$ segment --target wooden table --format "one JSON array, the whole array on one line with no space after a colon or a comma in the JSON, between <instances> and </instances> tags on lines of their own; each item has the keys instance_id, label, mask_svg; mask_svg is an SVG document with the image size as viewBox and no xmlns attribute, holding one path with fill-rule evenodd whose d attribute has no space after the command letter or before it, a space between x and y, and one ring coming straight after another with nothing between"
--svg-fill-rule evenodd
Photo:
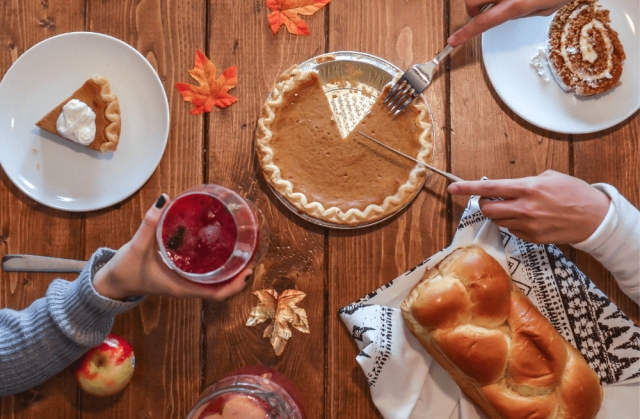
<instances>
[{"instance_id":1,"label":"wooden table","mask_svg":"<svg viewBox=\"0 0 640 419\"><path fill-rule=\"evenodd\" d=\"M355 360L357 350L336 311L385 283L449 244L466 200L450 198L441 177L432 175L412 205L395 218L380 225L356 231L334 231L311 225L297 218L276 199L262 179L256 163L253 141L259 111L278 75L291 65L323 52L344 50L362 51L380 56L402 67L431 59L444 45L448 34L468 20L462 1L337 0L304 21L310 25L311 37L293 36L282 30L273 36L267 22L268 11L263 0L158 1L8 0L0 2L0 73L2 77L17 58L38 41L69 31L94 31L120 38L141 52L159 73L171 107L171 131L165 155L151 179L132 197L105 210L81 214L52 210L21 194L2 171L0 178L0 256L9 253L28 253L86 259L99 246L119 247L133 235L146 211L163 191L173 196L194 184L215 183L233 188L256 203L266 216L271 227L271 246L262 267L245 291L223 303L150 297L137 308L117 318L113 331L129 339L137 354L136 372L127 390L114 398L98 399L84 395L75 384L71 367L32 390L0 399L0 418L183 418L191 408L201 391L224 373L245 365L264 364L284 372L300 386L307 400L309 418L379 418L363 374ZM454 52L426 93L437 125L435 165L469 179L522 177L553 169L590 181L614 184L635 206L640 205L638 114L611 129L593 135L561 135L536 128L515 115L499 99L489 83L481 63L480 43L477 39ZM282 357L275 356L267 339L261 337L263 327L249 328L243 325L257 300L249 291L269 287L298 289L308 294L301 304L309 315L311 335L295 332ZM202 49L222 69L237 64L239 85L230 92L240 100L234 106L202 116L193 116L173 85L188 81L196 49ZM0 273L0 306L21 309L44 295L53 274ZM617 288L612 276L588 255L563 247L576 262L619 307L637 323L640 309Z\"/></svg>"}]
</instances>

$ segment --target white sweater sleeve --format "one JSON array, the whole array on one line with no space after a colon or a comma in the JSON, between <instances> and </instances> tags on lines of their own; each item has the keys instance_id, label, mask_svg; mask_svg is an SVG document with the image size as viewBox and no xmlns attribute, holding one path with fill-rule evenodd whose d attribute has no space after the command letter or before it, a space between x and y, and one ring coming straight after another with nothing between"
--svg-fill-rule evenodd
<instances>
[{"instance_id":1,"label":"white sweater sleeve","mask_svg":"<svg viewBox=\"0 0 640 419\"><path fill-rule=\"evenodd\" d=\"M613 274L622 291L640 305L640 211L622 196L614 186L601 183L592 186L608 195L611 199L610 206L603 222L589 238L579 243L571 244L575 248L589 253Z\"/></svg>"}]
</instances>

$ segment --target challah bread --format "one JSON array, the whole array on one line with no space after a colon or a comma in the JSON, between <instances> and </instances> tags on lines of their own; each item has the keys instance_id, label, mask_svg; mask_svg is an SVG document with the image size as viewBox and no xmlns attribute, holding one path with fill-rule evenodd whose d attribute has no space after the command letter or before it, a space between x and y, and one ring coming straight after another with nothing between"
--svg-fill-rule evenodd
<instances>
[{"instance_id":1,"label":"challah bread","mask_svg":"<svg viewBox=\"0 0 640 419\"><path fill-rule=\"evenodd\" d=\"M402 315L408 327L434 359L444 367L467 396L471 398L492 419L582 419L593 418L599 410L603 393L598 377L579 352L568 343L511 280L509 276L496 260L479 247L469 246L454 251L433 268L429 270L408 295L401 306Z\"/></svg>"}]
</instances>

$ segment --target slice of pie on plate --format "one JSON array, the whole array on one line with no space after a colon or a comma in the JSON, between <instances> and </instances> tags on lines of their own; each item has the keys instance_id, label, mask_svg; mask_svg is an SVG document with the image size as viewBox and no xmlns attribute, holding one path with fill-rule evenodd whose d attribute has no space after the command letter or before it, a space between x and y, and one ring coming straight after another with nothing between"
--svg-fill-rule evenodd
<instances>
[{"instance_id":1,"label":"slice of pie on plate","mask_svg":"<svg viewBox=\"0 0 640 419\"><path fill-rule=\"evenodd\" d=\"M117 96L112 94L109 81L104 77L96 75L84 83L81 87L36 123L38 127L67 139L101 152L112 152L116 150L120 138L121 124L120 108Z\"/></svg>"},{"instance_id":2,"label":"slice of pie on plate","mask_svg":"<svg viewBox=\"0 0 640 419\"><path fill-rule=\"evenodd\" d=\"M326 222L348 226L366 225L393 214L410 202L420 189L426 176L426 169L364 138L356 132L361 131L408 155L426 163L430 160L433 148L431 116L422 96L406 110L393 117L382 103L386 90L381 93L370 111L345 138L341 136L327 98L316 73L302 71L294 66L281 76L262 109L256 136L257 151L264 177L277 192L304 214Z\"/></svg>"}]
</instances>

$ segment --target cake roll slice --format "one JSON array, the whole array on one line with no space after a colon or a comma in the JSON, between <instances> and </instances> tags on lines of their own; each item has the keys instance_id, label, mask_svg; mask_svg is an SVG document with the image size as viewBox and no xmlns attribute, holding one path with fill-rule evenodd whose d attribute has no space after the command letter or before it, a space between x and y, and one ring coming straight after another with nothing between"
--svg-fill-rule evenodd
<instances>
[{"instance_id":1,"label":"cake roll slice","mask_svg":"<svg viewBox=\"0 0 640 419\"><path fill-rule=\"evenodd\" d=\"M615 30L610 27L609 11L601 8L597 0L575 0L560 9L553 18L549 28L547 48L547 54L550 66L555 79L565 91L574 91L577 96L591 96L605 92L618 85L623 69L623 62L626 58L623 47Z\"/></svg>"}]
</instances>

